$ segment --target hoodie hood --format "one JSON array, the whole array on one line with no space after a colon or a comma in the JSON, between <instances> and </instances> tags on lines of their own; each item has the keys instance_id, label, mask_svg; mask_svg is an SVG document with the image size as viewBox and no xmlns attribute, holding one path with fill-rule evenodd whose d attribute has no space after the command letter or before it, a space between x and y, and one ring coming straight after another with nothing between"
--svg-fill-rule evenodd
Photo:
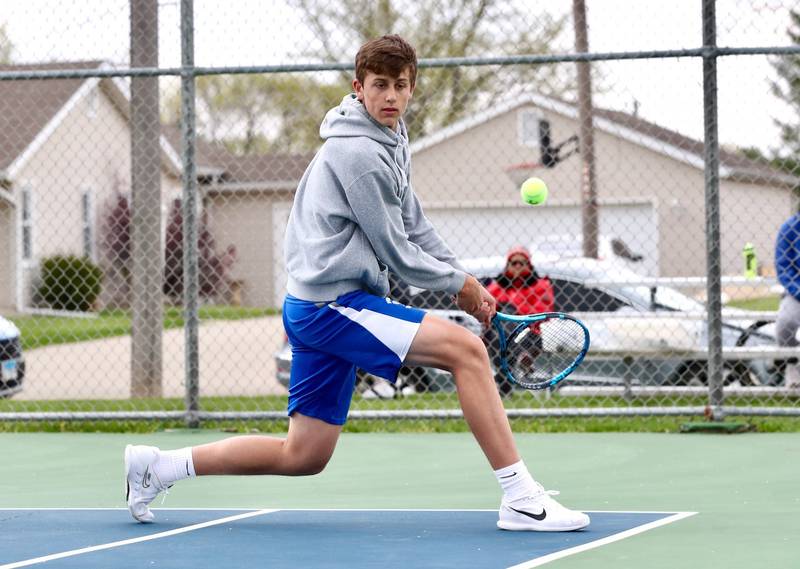
<instances>
[{"instance_id":1,"label":"hoodie hood","mask_svg":"<svg viewBox=\"0 0 800 569\"><path fill-rule=\"evenodd\" d=\"M320 127L320 136L325 140L332 138L366 137L388 147L387 151L391 154L400 174L400 181L401 187L408 184L410 160L410 150L406 126L401 117L398 123L398 131L394 131L380 123L370 116L363 104L358 100L355 94L351 93L345 96L340 104L327 112Z\"/></svg>"},{"instance_id":2,"label":"hoodie hood","mask_svg":"<svg viewBox=\"0 0 800 569\"><path fill-rule=\"evenodd\" d=\"M357 98L355 94L351 93L345 96L340 104L328 111L320 127L320 136L325 140L335 137L356 137L365 136L387 146L396 146L405 140L406 144L408 139L405 125L401 118L399 122L399 132L394 132L371 117L364 106Z\"/></svg>"}]
</instances>

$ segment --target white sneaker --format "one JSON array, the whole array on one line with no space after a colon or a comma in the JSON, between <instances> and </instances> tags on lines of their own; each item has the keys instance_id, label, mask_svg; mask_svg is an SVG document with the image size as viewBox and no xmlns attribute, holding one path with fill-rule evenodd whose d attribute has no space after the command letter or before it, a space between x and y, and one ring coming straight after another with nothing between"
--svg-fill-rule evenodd
<instances>
[{"instance_id":1,"label":"white sneaker","mask_svg":"<svg viewBox=\"0 0 800 569\"><path fill-rule=\"evenodd\" d=\"M125 449L124 459L126 476L126 497L128 508L134 518L139 522L146 523L153 522L154 516L148 506L162 491L166 491L168 487L162 484L160 480L152 468L158 457L159 449L155 447L127 445Z\"/></svg>"},{"instance_id":2,"label":"white sneaker","mask_svg":"<svg viewBox=\"0 0 800 569\"><path fill-rule=\"evenodd\" d=\"M570 531L581 529L589 525L590 521L589 516L583 513L567 509L550 496L558 494L558 491L547 491L538 484L540 491L530 496L509 502L504 499L501 503L497 525L501 529L515 531L543 531L547 532Z\"/></svg>"}]
</instances>

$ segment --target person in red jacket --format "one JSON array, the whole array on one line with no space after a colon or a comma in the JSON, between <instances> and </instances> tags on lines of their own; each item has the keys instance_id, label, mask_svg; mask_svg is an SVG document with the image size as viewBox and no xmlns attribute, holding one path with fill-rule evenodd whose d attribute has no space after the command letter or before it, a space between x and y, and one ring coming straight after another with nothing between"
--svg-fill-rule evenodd
<instances>
[{"instance_id":1,"label":"person in red jacket","mask_svg":"<svg viewBox=\"0 0 800 569\"><path fill-rule=\"evenodd\" d=\"M538 275L534 268L529 251L525 247L515 246L508 251L505 269L485 288L496 298L498 311L516 314L530 314L554 311L554 295L552 285L548 277ZM500 393L505 396L512 392L513 386L499 370L499 349L497 337L493 329L489 329L484 338L497 371L495 377Z\"/></svg>"}]
</instances>

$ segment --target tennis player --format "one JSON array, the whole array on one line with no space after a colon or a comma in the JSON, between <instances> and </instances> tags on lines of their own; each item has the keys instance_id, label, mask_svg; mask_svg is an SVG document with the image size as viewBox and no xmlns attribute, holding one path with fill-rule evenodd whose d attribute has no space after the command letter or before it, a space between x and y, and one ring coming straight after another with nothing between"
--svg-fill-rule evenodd
<instances>
[{"instance_id":1,"label":"tennis player","mask_svg":"<svg viewBox=\"0 0 800 569\"><path fill-rule=\"evenodd\" d=\"M589 516L563 507L530 474L520 457L490 368L489 357L481 339L461 326L388 300L388 269L413 286L452 293L458 306L488 326L495 311L495 300L474 277L466 273L425 216L410 183L410 154L407 133L402 117L415 89L417 62L414 48L399 36L385 36L362 45L356 57L355 90L325 116L319 131L325 142L300 180L284 240L289 289L283 308L283 322L293 350L288 408L289 422L287 437L237 436L209 444L169 451L147 446L128 446L125 452L128 508L140 523L154 520L148 504L161 492L180 479L204 475L312 475L322 472L332 455L351 403L357 367L393 382L402 364L431 366L450 371L454 376L463 415L503 489L498 526L508 530L559 531L577 530L589 525Z\"/></svg>"}]
</instances>

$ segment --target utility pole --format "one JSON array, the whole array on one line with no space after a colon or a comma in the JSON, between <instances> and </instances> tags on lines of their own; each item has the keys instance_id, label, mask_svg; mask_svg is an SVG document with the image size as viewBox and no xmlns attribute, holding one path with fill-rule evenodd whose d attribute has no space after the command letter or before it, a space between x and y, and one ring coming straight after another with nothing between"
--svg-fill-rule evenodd
<instances>
[{"instance_id":1,"label":"utility pole","mask_svg":"<svg viewBox=\"0 0 800 569\"><path fill-rule=\"evenodd\" d=\"M162 330L163 326L161 220L161 163L158 77L131 77L131 172L132 196L132 328L131 397L158 397L162 396ZM130 64L132 68L158 68L158 0L130 0Z\"/></svg>"},{"instance_id":2,"label":"utility pole","mask_svg":"<svg viewBox=\"0 0 800 569\"><path fill-rule=\"evenodd\" d=\"M579 150L582 165L581 178L582 225L583 251L584 257L598 258L599 225L595 167L592 89L591 80L591 64L587 61L578 61L577 67L579 125ZM577 53L588 53L588 30L586 14L585 0L573 0L573 15L575 35L575 47Z\"/></svg>"}]
</instances>

